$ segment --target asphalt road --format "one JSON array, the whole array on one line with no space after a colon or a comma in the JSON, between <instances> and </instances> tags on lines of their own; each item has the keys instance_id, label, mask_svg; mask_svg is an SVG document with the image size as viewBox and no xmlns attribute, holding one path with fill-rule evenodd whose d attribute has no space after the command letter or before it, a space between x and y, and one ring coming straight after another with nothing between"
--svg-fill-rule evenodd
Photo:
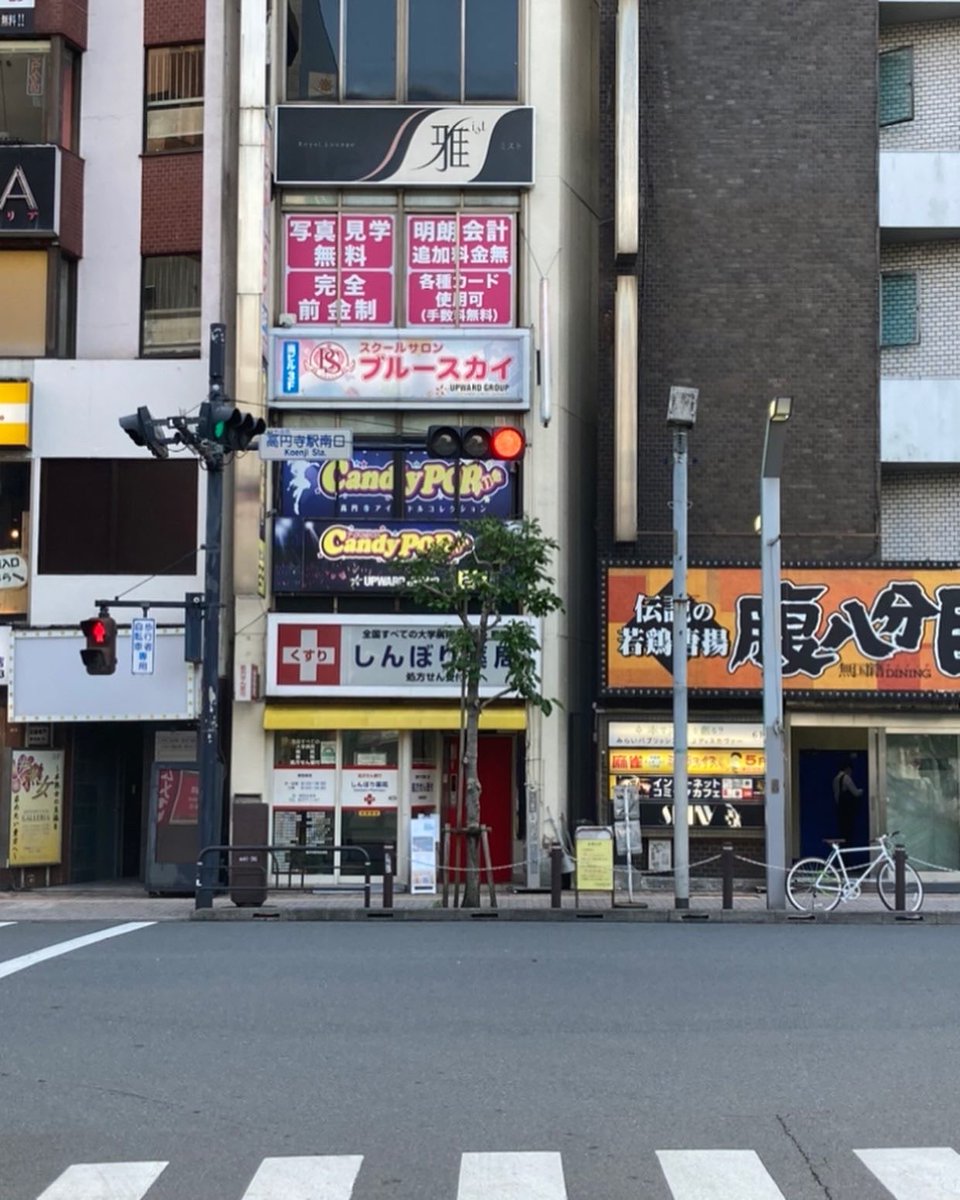
<instances>
[{"instance_id":1,"label":"asphalt road","mask_svg":"<svg viewBox=\"0 0 960 1200\"><path fill-rule=\"evenodd\" d=\"M101 924L14 924L0 929L0 1200L35 1200L72 1163L155 1160L168 1163L146 1200L240 1200L265 1156L363 1155L352 1200L456 1200L462 1153L527 1150L560 1153L568 1200L672 1200L656 1150L754 1149L785 1200L891 1200L889 1194L852 1151L872 1147L959 1147L960 926L764 926L323 923L154 924L3 975L4 963L105 927Z\"/></svg>"}]
</instances>

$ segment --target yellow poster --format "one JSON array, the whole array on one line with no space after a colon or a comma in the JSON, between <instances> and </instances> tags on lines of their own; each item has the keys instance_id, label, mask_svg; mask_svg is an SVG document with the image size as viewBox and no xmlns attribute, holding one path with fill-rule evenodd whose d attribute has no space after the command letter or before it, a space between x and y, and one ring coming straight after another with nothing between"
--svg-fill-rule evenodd
<instances>
[{"instance_id":1,"label":"yellow poster","mask_svg":"<svg viewBox=\"0 0 960 1200\"><path fill-rule=\"evenodd\" d=\"M64 756L62 751L12 750L11 755L11 810L8 866L60 865L62 855L61 848Z\"/></svg>"},{"instance_id":2,"label":"yellow poster","mask_svg":"<svg viewBox=\"0 0 960 1200\"><path fill-rule=\"evenodd\" d=\"M697 749L688 751L688 770L691 775L763 775L765 771L765 751L758 749L728 750ZM609 752L610 768L612 772L660 775L674 773L674 756L673 749L613 749Z\"/></svg>"},{"instance_id":3,"label":"yellow poster","mask_svg":"<svg viewBox=\"0 0 960 1200\"><path fill-rule=\"evenodd\" d=\"M614 847L613 838L608 835L601 838L579 835L576 840L576 886L578 891L614 891Z\"/></svg>"}]
</instances>

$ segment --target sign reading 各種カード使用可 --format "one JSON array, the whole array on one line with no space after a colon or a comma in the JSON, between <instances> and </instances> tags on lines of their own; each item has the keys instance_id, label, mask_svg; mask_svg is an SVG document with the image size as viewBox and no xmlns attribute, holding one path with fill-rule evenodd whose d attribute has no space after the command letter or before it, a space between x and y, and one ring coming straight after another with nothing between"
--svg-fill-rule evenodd
<instances>
[{"instance_id":1,"label":"sign reading \u5404\u7a2e\u30ab\u30fc\u30c9\u4f7f\u7528\u53ef","mask_svg":"<svg viewBox=\"0 0 960 1200\"><path fill-rule=\"evenodd\" d=\"M407 219L406 255L406 319L408 326L508 327L514 325L514 305L515 217L509 213L468 213L410 215Z\"/></svg>"},{"instance_id":2,"label":"sign reading \u5404\u7a2e\u30ab\u30fc\u30c9\u4f7f\u7528\u53ef","mask_svg":"<svg viewBox=\"0 0 960 1200\"><path fill-rule=\"evenodd\" d=\"M530 401L530 331L518 329L431 329L419 328L361 332L340 328L304 335L298 331L276 330L271 335L270 402L276 408L342 407L350 405L424 408L424 404L459 408L528 409Z\"/></svg>"},{"instance_id":3,"label":"sign reading \u5404\u7a2e\u30ab\u30fc\u30c9\u4f7f\u7528\u53ef","mask_svg":"<svg viewBox=\"0 0 960 1200\"><path fill-rule=\"evenodd\" d=\"M868 692L878 696L909 692L955 691L960 677L960 571L919 566L854 567L783 567L782 572L781 613L783 686L786 690ZM762 617L761 580L759 568L691 568L688 573L688 682L691 689L760 691L762 687ZM669 689L672 685L672 571L664 567L607 567L604 606L605 691L609 693Z\"/></svg>"},{"instance_id":4,"label":"sign reading \u5404\u7a2e\u30ab\u30fc\u30c9\u4f7f\u7528\u53ef","mask_svg":"<svg viewBox=\"0 0 960 1200\"><path fill-rule=\"evenodd\" d=\"M457 618L440 615L432 617L268 614L267 696L412 697L454 698L460 695L459 680L448 677L448 631L460 625ZM487 646L480 692L483 697L499 696L508 686L508 664L495 630ZM518 616L508 620L528 623L539 644L539 623L535 618Z\"/></svg>"}]
</instances>

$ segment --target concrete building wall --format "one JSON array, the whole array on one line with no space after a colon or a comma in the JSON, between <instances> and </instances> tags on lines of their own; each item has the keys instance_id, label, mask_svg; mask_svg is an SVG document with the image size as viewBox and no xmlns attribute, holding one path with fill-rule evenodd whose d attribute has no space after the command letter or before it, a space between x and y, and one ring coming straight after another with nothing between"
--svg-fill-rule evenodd
<instances>
[{"instance_id":1,"label":"concrete building wall","mask_svg":"<svg viewBox=\"0 0 960 1200\"><path fill-rule=\"evenodd\" d=\"M642 245L637 268L640 287L639 542L621 551L664 560L671 553L671 450L665 415L669 386L683 382L700 388L700 415L691 442L691 558L757 560L759 547L753 531L767 405L773 395L792 394L796 403L783 474L784 557L869 558L879 550L877 295L876 0L815 0L786 10L750 0L732 21L726 8L699 1L691 4L642 6ZM602 104L611 102L616 3L603 0ZM600 477L601 552L612 553L611 490ZM609 331L612 253L609 241L600 258L605 275L602 316ZM612 214L612 153L605 151L603 216ZM610 374L600 386L604 412L610 414ZM611 437L609 417L600 421L601 437ZM608 332L601 358L609 361L612 341Z\"/></svg>"},{"instance_id":2,"label":"concrete building wall","mask_svg":"<svg viewBox=\"0 0 960 1200\"><path fill-rule=\"evenodd\" d=\"M960 471L956 468L914 468L907 471L884 471L882 495L882 549L884 559L915 561L954 561L960 558Z\"/></svg>"}]
</instances>

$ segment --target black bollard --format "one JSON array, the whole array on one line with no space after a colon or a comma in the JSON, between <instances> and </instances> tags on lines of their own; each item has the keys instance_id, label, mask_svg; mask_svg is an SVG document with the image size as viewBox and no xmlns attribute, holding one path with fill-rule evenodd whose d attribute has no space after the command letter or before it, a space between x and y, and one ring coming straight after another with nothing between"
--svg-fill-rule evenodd
<instances>
[{"instance_id":1,"label":"black bollard","mask_svg":"<svg viewBox=\"0 0 960 1200\"><path fill-rule=\"evenodd\" d=\"M383 902L383 909L393 909L394 846L388 844L384 848Z\"/></svg>"},{"instance_id":2,"label":"black bollard","mask_svg":"<svg viewBox=\"0 0 960 1200\"><path fill-rule=\"evenodd\" d=\"M563 849L559 844L555 843L551 846L550 855L551 879L551 908L558 909L562 908L562 881Z\"/></svg>"},{"instance_id":3,"label":"black bollard","mask_svg":"<svg viewBox=\"0 0 960 1200\"><path fill-rule=\"evenodd\" d=\"M734 906L733 902L734 884L734 857L732 844L726 843L722 847L721 861L722 881L722 909L727 910L732 910Z\"/></svg>"},{"instance_id":4,"label":"black bollard","mask_svg":"<svg viewBox=\"0 0 960 1200\"><path fill-rule=\"evenodd\" d=\"M896 844L894 852L895 889L895 911L904 912L906 907L905 886L905 872L906 854L904 845Z\"/></svg>"}]
</instances>

